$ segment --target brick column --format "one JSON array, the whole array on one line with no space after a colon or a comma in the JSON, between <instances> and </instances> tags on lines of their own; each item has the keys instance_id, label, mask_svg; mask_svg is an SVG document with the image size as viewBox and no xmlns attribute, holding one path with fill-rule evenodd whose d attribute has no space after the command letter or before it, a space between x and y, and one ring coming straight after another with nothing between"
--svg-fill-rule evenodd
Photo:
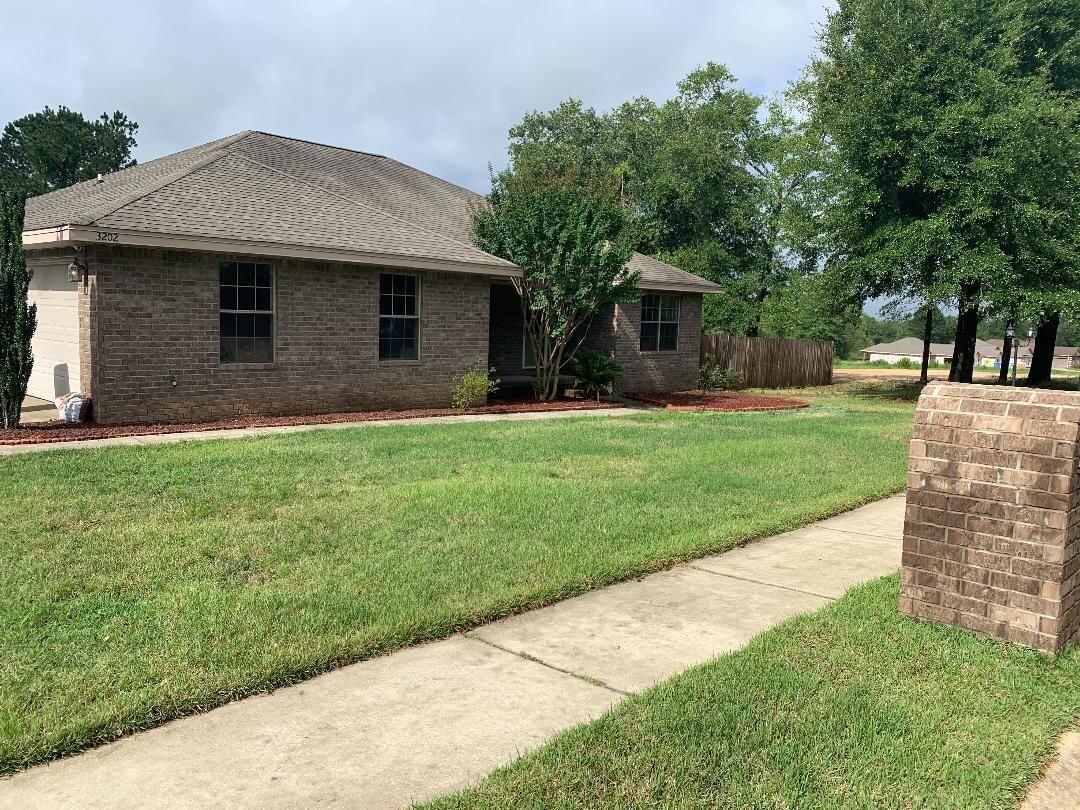
<instances>
[{"instance_id":1,"label":"brick column","mask_svg":"<svg viewBox=\"0 0 1080 810\"><path fill-rule=\"evenodd\" d=\"M899 609L912 617L957 626L1017 642L1055 654L1074 636L1080 623L1080 480L1077 467L1080 438L1080 392L945 383L928 385L919 400L911 442Z\"/></svg>"}]
</instances>

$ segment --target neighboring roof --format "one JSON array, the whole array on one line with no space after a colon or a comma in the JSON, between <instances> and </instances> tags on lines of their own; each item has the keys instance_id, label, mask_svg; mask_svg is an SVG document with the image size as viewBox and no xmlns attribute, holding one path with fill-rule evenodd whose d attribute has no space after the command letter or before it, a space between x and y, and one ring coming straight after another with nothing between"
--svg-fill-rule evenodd
<instances>
[{"instance_id":1,"label":"neighboring roof","mask_svg":"<svg viewBox=\"0 0 1080 810\"><path fill-rule=\"evenodd\" d=\"M1054 357L1071 357L1080 354L1080 347L1066 346L1058 345L1054 347ZM1026 339L1021 339L1019 353L1022 357L1028 355L1031 351L1029 343ZM1004 339L998 338L987 341L996 347L999 351L1003 350L1004 344Z\"/></svg>"},{"instance_id":2,"label":"neighboring roof","mask_svg":"<svg viewBox=\"0 0 1080 810\"><path fill-rule=\"evenodd\" d=\"M485 199L480 195L386 157L258 132L248 131L117 172L28 200L24 230L30 232L65 226L91 226L105 230L348 251L376 258L394 256L502 271L514 270L515 265L476 248L471 239L471 214ZM723 288L697 276L636 253L627 268L640 271L642 288L718 292Z\"/></svg>"},{"instance_id":3,"label":"neighboring roof","mask_svg":"<svg viewBox=\"0 0 1080 810\"><path fill-rule=\"evenodd\" d=\"M911 337L905 337L889 343L876 344L861 351L868 353L916 356L922 356L923 342L921 338ZM952 356L954 348L953 344L943 343L930 343L931 355ZM976 340L976 352L985 356L998 354L1000 350L987 341Z\"/></svg>"}]
</instances>

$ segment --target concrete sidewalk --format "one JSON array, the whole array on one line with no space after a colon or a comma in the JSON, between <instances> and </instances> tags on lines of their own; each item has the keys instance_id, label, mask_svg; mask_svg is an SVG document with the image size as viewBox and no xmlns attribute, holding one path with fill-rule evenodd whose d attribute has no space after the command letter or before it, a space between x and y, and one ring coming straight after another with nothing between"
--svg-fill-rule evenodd
<instances>
[{"instance_id":1,"label":"concrete sidewalk","mask_svg":"<svg viewBox=\"0 0 1080 810\"><path fill-rule=\"evenodd\" d=\"M900 562L904 499L896 496L808 527L640 579L599 590L450 638L344 668L293 687L241 701L132 736L94 750L0 780L0 807L307 807L311 806L398 807L464 787L562 730L598 716L624 697L691 666L742 646L754 636L792 615L822 607L854 584L896 570Z\"/></svg>"}]
</instances>

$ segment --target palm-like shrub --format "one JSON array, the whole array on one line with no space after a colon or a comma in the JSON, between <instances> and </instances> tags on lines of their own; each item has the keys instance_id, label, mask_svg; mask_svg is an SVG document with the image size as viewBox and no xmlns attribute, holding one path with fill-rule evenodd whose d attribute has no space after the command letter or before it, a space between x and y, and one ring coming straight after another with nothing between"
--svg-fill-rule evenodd
<instances>
[{"instance_id":1,"label":"palm-like shrub","mask_svg":"<svg viewBox=\"0 0 1080 810\"><path fill-rule=\"evenodd\" d=\"M580 349L575 354L570 363L570 370L575 378L575 386L587 393L595 394L598 402L601 392L612 393L615 380L620 376L622 370L620 365L611 358L599 353L584 349Z\"/></svg>"}]
</instances>

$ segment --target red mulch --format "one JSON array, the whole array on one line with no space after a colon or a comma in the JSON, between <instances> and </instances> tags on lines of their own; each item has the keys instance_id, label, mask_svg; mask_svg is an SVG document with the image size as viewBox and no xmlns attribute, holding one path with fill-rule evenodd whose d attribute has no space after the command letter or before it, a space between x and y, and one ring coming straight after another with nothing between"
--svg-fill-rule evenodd
<instances>
[{"instance_id":1,"label":"red mulch","mask_svg":"<svg viewBox=\"0 0 1080 810\"><path fill-rule=\"evenodd\" d=\"M117 437L261 427L361 422L470 414L499 414L592 409L617 407L618 403L583 400L562 400L553 402L521 401L499 403L468 409L438 408L426 408L269 417L265 416L246 416L212 422L190 423L99 425L94 423L75 425L55 421L28 423L13 429L0 429L0 445L64 442Z\"/></svg>"},{"instance_id":2,"label":"red mulch","mask_svg":"<svg viewBox=\"0 0 1080 810\"><path fill-rule=\"evenodd\" d=\"M678 392L647 394L625 394L628 398L665 407L671 410L720 411L724 412L792 409L808 407L809 403L799 400L782 397L758 395L735 391L706 392L698 391L680 391Z\"/></svg>"}]
</instances>

